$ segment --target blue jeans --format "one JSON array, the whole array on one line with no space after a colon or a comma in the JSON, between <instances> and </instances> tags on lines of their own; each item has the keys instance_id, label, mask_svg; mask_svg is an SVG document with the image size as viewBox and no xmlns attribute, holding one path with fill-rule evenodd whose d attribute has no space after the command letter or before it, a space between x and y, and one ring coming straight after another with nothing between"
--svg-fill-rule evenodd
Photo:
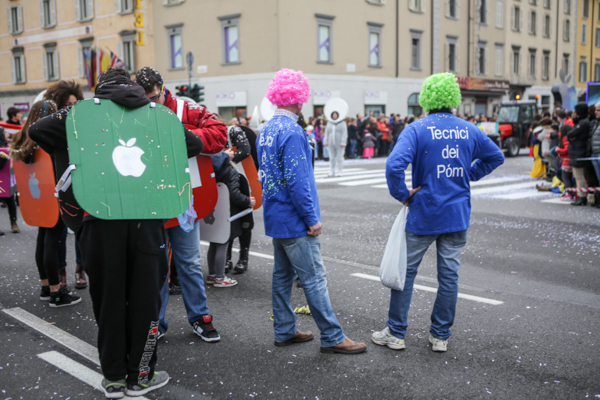
<instances>
[{"instance_id":1,"label":"blue jeans","mask_svg":"<svg viewBox=\"0 0 600 400\"><path fill-rule=\"evenodd\" d=\"M187 233L178 226L170 228L166 230L166 235L171 245L173 259L177 267L177 271L181 287L182 295L184 304L190 325L192 325L204 315L209 314L206 293L201 265L200 244L200 229L199 220L196 220L193 229ZM168 323L165 314L169 298L169 280L167 275L167 277L161 291L162 304L159 316L160 320L159 328L160 332L165 333L168 328Z\"/></svg>"},{"instance_id":2,"label":"blue jeans","mask_svg":"<svg viewBox=\"0 0 600 400\"><path fill-rule=\"evenodd\" d=\"M595 158L592 162L593 165L596 173L597 179L600 180L600 153L595 153L597 154L592 154L591 158Z\"/></svg>"},{"instance_id":3,"label":"blue jeans","mask_svg":"<svg viewBox=\"0 0 600 400\"><path fill-rule=\"evenodd\" d=\"M295 325L297 317L290 304L291 300L293 283L297 275L302 283L303 289L314 320L321 332L321 347L331 347L337 345L344 341L346 337L332 308L327 287L326 273L321 256L319 237L308 236L286 239L279 239L273 238L274 254L274 265L272 283L272 298L274 317L274 332L275 340L279 342L289 340L298 332Z\"/></svg>"},{"instance_id":4,"label":"blue jeans","mask_svg":"<svg viewBox=\"0 0 600 400\"><path fill-rule=\"evenodd\" d=\"M407 270L404 291L392 290L387 325L394 336L404 339L406 334L408 323L408 315L414 283L418 268L424 255L431 244L435 241L437 249L437 275L439 286L431 317L431 323L430 332L433 337L443 340L448 339L452 334L450 329L454 321L458 290L458 272L460 265L460 253L467 241L467 230L457 232L434 235L416 235L406 231L407 251Z\"/></svg>"}]
</instances>

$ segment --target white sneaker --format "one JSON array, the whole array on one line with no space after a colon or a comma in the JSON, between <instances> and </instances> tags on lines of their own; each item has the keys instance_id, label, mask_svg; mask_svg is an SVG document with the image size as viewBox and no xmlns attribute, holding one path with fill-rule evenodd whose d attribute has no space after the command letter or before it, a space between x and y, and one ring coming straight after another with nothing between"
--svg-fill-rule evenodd
<instances>
[{"instance_id":1,"label":"white sneaker","mask_svg":"<svg viewBox=\"0 0 600 400\"><path fill-rule=\"evenodd\" d=\"M376 344L386 346L392 349L397 350L401 350L406 348L404 339L397 338L390 333L389 327L387 327L383 330L378 332L374 332L372 335L372 341Z\"/></svg>"},{"instance_id":2,"label":"white sneaker","mask_svg":"<svg viewBox=\"0 0 600 400\"><path fill-rule=\"evenodd\" d=\"M222 287L231 287L237 285L237 281L226 276L221 280L215 279L214 282L213 286L217 288Z\"/></svg>"},{"instance_id":3,"label":"white sneaker","mask_svg":"<svg viewBox=\"0 0 600 400\"><path fill-rule=\"evenodd\" d=\"M431 335L429 337L429 341L432 345L432 350L435 352L446 352L447 348L448 340L443 340L435 338Z\"/></svg>"}]
</instances>

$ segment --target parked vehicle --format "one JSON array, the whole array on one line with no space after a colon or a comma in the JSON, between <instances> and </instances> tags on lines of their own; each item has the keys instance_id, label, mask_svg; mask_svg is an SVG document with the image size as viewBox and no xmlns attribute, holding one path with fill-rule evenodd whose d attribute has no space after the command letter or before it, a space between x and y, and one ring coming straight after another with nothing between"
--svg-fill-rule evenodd
<instances>
[{"instance_id":1,"label":"parked vehicle","mask_svg":"<svg viewBox=\"0 0 600 400\"><path fill-rule=\"evenodd\" d=\"M506 155L510 157L518 156L520 148L528 147L530 141L529 134L533 118L537 111L536 101L509 101L502 102L497 119L498 127L500 138L501 148L506 149Z\"/></svg>"}]
</instances>

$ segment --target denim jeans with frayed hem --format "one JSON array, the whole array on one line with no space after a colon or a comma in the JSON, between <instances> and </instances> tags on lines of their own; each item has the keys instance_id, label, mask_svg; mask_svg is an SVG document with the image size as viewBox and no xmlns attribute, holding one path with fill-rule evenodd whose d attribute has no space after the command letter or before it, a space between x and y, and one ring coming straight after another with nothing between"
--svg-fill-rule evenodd
<instances>
[{"instance_id":1,"label":"denim jeans with frayed hem","mask_svg":"<svg viewBox=\"0 0 600 400\"><path fill-rule=\"evenodd\" d=\"M166 229L166 234L171 245L172 252L172 256L176 266L182 293L183 300L189 322L191 326L204 315L209 314L206 293L201 265L200 244L200 229L199 220L194 221L194 227L190 232L186 232L178 226ZM161 291L162 306L160 312L160 322L159 329L161 333L166 333L168 326L168 322L165 315L169 299L169 278L167 277Z\"/></svg>"},{"instance_id":2,"label":"denim jeans with frayed hem","mask_svg":"<svg viewBox=\"0 0 600 400\"><path fill-rule=\"evenodd\" d=\"M460 265L460 254L467 241L467 230L463 231L433 235L416 235L406 231L407 253L407 270L404 291L391 290L390 306L387 324L394 336L404 339L406 334L408 323L408 315L414 283L418 268L426 251L432 243L436 241L437 253L437 275L439 286L431 317L431 323L430 332L433 337L443 340L448 339L452 334L450 328L453 324L455 315L458 291L458 272Z\"/></svg>"},{"instance_id":3,"label":"denim jeans with frayed hem","mask_svg":"<svg viewBox=\"0 0 600 400\"><path fill-rule=\"evenodd\" d=\"M303 289L314 320L321 332L321 347L331 347L337 345L344 341L346 337L332 308L327 287L326 273L321 256L319 237L308 236L286 239L273 238L274 254L274 264L272 284L272 298L274 317L274 331L275 341L282 342L291 339L297 332L295 324L297 318L290 303L294 279L298 276L302 284Z\"/></svg>"}]
</instances>

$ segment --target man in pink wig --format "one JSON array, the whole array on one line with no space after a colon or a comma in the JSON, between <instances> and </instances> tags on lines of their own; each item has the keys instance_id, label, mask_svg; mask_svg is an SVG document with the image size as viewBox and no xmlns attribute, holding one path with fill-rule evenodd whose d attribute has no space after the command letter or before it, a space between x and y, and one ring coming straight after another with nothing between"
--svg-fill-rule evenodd
<instances>
[{"instance_id":1,"label":"man in pink wig","mask_svg":"<svg viewBox=\"0 0 600 400\"><path fill-rule=\"evenodd\" d=\"M263 193L263 202L265 233L273 238L274 254L274 264L272 286L275 346L280 347L311 340L315 337L310 331L302 332L296 329L296 316L290 304L293 284L296 277L300 279L313 317L321 333L321 353L357 354L366 351L366 344L355 342L346 337L332 308L327 288L326 274L320 250L320 235L322 230L318 197L312 165L312 152L306 133L297 123L302 106L308 99L310 90L307 79L298 71L283 68L275 76L269 86L267 97L277 108L273 117L262 130L257 140L257 149Z\"/></svg>"}]
</instances>

